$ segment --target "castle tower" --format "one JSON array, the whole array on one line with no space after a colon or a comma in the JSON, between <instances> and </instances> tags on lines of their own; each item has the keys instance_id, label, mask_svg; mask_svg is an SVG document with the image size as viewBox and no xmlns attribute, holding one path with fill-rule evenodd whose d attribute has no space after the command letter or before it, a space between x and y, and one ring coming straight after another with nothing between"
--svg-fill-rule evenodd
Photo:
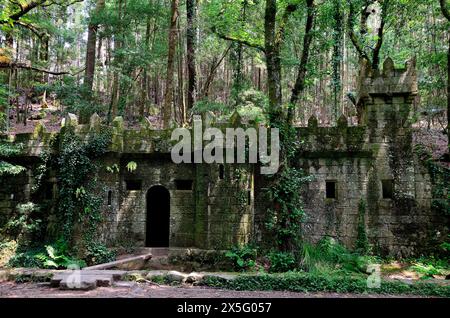
<instances>
[{"instance_id":1,"label":"castle tower","mask_svg":"<svg viewBox=\"0 0 450 318\"><path fill-rule=\"evenodd\" d=\"M404 68L395 68L393 60L389 58L384 62L382 71L373 71L367 68L363 70L359 83L358 105L360 110L362 124L367 127L368 148L372 151L374 159L373 165L368 175L367 196L369 238L373 238L372 242L389 248L389 251L403 255L407 255L410 251L404 251L398 238L410 241L416 232L413 228L409 229L407 224L417 216L416 190L413 145L412 112L414 99L418 92L417 77L415 67L415 60L408 61ZM395 248L398 243L399 249Z\"/></svg>"}]
</instances>

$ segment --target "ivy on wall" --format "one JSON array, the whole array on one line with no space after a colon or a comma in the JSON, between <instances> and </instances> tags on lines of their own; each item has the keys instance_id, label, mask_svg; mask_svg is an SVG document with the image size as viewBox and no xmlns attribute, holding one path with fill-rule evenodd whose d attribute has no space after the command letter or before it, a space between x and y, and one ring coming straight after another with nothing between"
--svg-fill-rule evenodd
<instances>
[{"instance_id":1,"label":"ivy on wall","mask_svg":"<svg viewBox=\"0 0 450 318\"><path fill-rule=\"evenodd\" d=\"M81 250L84 255L97 254L96 250L100 249L105 250L97 241L97 229L102 219L101 214L101 209L102 199L97 195L100 185L96 177L99 166L95 161L105 153L111 141L111 134L106 130L102 131L98 134L90 135L86 142L78 137L70 127L62 135L60 151L57 160L59 178L59 192L58 213L62 227L62 237L64 241L69 242L71 246L77 246L77 250ZM82 239L76 242L75 239ZM106 259L110 258L106 255Z\"/></svg>"},{"instance_id":2,"label":"ivy on wall","mask_svg":"<svg viewBox=\"0 0 450 318\"><path fill-rule=\"evenodd\" d=\"M432 208L446 216L450 216L450 192L448 187L450 183L450 169L442 165L437 164L433 158L431 154L424 145L419 144L415 146L415 151L418 156L420 160L425 166L427 168L431 178L432 188Z\"/></svg>"}]
</instances>

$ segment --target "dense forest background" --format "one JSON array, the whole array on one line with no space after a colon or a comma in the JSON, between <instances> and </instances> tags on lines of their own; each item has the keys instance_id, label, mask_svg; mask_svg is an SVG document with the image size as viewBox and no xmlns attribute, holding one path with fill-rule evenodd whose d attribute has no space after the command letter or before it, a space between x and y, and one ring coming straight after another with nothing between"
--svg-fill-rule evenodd
<instances>
[{"instance_id":1,"label":"dense forest background","mask_svg":"<svg viewBox=\"0 0 450 318\"><path fill-rule=\"evenodd\" d=\"M376 70L389 55L397 66L403 66L406 59L416 57L419 74L420 95L416 101L416 120L443 131L447 126L448 89L449 29L449 1L442 0L184 0L0 0L0 107L3 130L32 130L34 120L47 119L46 127L59 126L59 118L68 112L78 113L84 121L95 111L108 121L118 114L124 117L128 125L134 125L146 116L156 128L187 123L192 114L211 111L220 116L228 116L236 109L243 115L262 121L267 107L286 113L293 123L303 125L313 113L322 125L333 125L342 114L352 118L352 125L357 123L357 110L354 104L357 75L362 63L367 63Z\"/></svg>"}]
</instances>

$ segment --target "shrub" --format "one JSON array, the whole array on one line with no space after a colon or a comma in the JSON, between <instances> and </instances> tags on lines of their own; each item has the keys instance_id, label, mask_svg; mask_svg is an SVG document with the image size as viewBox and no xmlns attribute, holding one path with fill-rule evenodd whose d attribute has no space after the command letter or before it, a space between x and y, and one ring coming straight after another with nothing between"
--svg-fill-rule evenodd
<instances>
[{"instance_id":1,"label":"shrub","mask_svg":"<svg viewBox=\"0 0 450 318\"><path fill-rule=\"evenodd\" d=\"M116 258L116 254L115 252L108 249L105 245L97 243L91 243L87 245L87 249L85 259L88 265L92 266L93 265L101 264L111 262L115 260Z\"/></svg>"},{"instance_id":2,"label":"shrub","mask_svg":"<svg viewBox=\"0 0 450 318\"><path fill-rule=\"evenodd\" d=\"M240 271L248 270L254 268L256 264L256 258L257 254L256 249L250 246L245 246L241 247L233 247L230 251L225 254L225 257L231 260L233 264L235 270Z\"/></svg>"},{"instance_id":3,"label":"shrub","mask_svg":"<svg viewBox=\"0 0 450 318\"><path fill-rule=\"evenodd\" d=\"M268 257L270 261L270 272L287 272L296 268L297 264L295 257L292 253L289 253L273 251L273 252L269 253Z\"/></svg>"},{"instance_id":4,"label":"shrub","mask_svg":"<svg viewBox=\"0 0 450 318\"><path fill-rule=\"evenodd\" d=\"M305 243L303 245L301 259L300 263L302 268L307 271L316 271L320 272L325 269L332 270L342 270L350 272L360 272L365 273L368 265L378 261L375 257L363 256L349 251L335 240L329 237L324 237L317 245L313 245Z\"/></svg>"},{"instance_id":5,"label":"shrub","mask_svg":"<svg viewBox=\"0 0 450 318\"><path fill-rule=\"evenodd\" d=\"M213 277L205 277L201 284L206 286L236 290L245 290L252 291L256 290L271 291L313 292L363 293L380 294L404 294L433 296L444 297L450 297L450 286L444 286L427 283L416 283L411 285L400 282L395 282L381 281L380 288L369 288L367 282L367 277L363 276L314 274L308 273L291 272L283 274L267 274L254 276L244 275L240 276L233 280L224 280Z\"/></svg>"}]
</instances>

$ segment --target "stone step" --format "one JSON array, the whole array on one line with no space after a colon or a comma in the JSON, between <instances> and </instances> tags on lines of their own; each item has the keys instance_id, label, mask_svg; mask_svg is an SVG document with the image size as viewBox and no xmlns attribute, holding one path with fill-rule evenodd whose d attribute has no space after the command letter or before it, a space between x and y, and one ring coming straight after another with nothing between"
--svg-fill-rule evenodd
<instances>
[{"instance_id":1,"label":"stone step","mask_svg":"<svg viewBox=\"0 0 450 318\"><path fill-rule=\"evenodd\" d=\"M126 269L136 269L139 267L143 267L147 261L151 259L153 255L150 253L146 253L146 254L135 256L129 257L115 261L98 265L93 266L85 268L85 270L103 270L115 268Z\"/></svg>"},{"instance_id":2,"label":"stone step","mask_svg":"<svg viewBox=\"0 0 450 318\"><path fill-rule=\"evenodd\" d=\"M79 271L66 271L55 274L51 280L50 285L53 287L63 289L86 290L90 290L99 287L107 287L112 286L113 282L120 280L126 275L126 271L97 270L81 270Z\"/></svg>"}]
</instances>

